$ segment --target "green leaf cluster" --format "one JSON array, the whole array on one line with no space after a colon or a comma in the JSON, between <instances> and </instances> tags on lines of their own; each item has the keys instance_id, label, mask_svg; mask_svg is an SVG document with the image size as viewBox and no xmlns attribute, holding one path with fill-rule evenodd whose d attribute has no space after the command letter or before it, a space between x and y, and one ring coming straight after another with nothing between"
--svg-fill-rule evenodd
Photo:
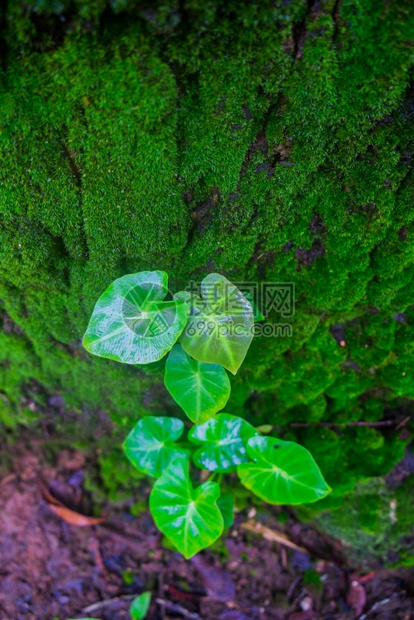
<instances>
[{"instance_id":1,"label":"green leaf cluster","mask_svg":"<svg viewBox=\"0 0 414 620\"><path fill-rule=\"evenodd\" d=\"M184 430L184 423L175 417L148 416L139 420L126 439L124 445L125 454L139 472L157 478L150 495L150 509L157 527L187 559L213 544L233 521L232 497L221 495L221 486L211 479L194 488L190 474L190 456L195 466L208 472L224 474L236 472L243 486L271 504L298 504L313 502L326 496L330 490L310 453L304 448L294 443L263 436L243 418L226 413L218 413L226 404L230 394L230 382L223 365L235 373L242 362L252 339L253 306L236 287L219 274L212 274L203 280L201 299L186 292L175 294L173 302L163 301L167 292L167 274L160 272L144 272L119 278L105 291L96 304L83 342L86 349L97 355L128 363L156 361L170 350L165 369L165 386L194 424L188 435L188 447L180 444ZM192 452L188 449L192 444L198 447ZM229 331L229 324L240 329ZM179 337L181 343L173 346Z\"/></svg>"},{"instance_id":2,"label":"green leaf cluster","mask_svg":"<svg viewBox=\"0 0 414 620\"><path fill-rule=\"evenodd\" d=\"M179 419L167 417L148 417L139 421L128 437L124 445L127 456L140 471L157 478L150 496L150 508L157 526L187 559L202 549L213 544L233 521L233 505L231 496L221 494L220 484L210 480L194 487L190 475L190 452L185 453L174 440L180 439L183 427ZM236 472L242 484L266 502L274 504L299 504L316 501L326 496L330 490L310 453L304 448L294 443L263 436L241 418L225 413L221 413L203 424L193 426L187 438L198 447L192 454L193 463L198 468L223 474Z\"/></svg>"}]
</instances>

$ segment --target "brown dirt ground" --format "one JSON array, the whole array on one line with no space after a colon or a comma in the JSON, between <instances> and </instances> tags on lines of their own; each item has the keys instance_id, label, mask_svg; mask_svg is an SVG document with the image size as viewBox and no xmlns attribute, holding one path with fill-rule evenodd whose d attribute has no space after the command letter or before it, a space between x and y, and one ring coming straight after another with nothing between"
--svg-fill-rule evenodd
<instances>
[{"instance_id":1,"label":"brown dirt ground","mask_svg":"<svg viewBox=\"0 0 414 620\"><path fill-rule=\"evenodd\" d=\"M1 528L0 533L0 620L45 620L94 617L104 620L129 619L128 608L134 595L149 589L153 594L148 620L167 620L175 618L187 618L207 620L344 620L356 618L371 620L409 620L414 617L414 577L407 571L377 571L365 574L347 563L339 542L291 518L283 527L275 516L262 523L275 532L283 533L304 551L295 550L245 530L240 525L251 516L260 521L262 515L238 514L221 547L214 551L203 552L187 563L178 553L165 548L148 512L133 517L119 505L108 505L104 523L85 527L72 526L54 513L44 495L45 489L73 510L86 514L91 510L90 499L83 488L84 457L80 452L64 450L53 464L46 462L39 448L15 450L13 467L0 481Z\"/></svg>"}]
</instances>

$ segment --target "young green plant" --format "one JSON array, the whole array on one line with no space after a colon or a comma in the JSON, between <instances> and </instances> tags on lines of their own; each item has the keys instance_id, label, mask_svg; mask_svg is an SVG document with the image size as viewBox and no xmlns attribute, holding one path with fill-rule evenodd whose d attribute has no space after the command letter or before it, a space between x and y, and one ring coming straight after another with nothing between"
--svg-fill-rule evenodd
<instances>
[{"instance_id":1,"label":"young green plant","mask_svg":"<svg viewBox=\"0 0 414 620\"><path fill-rule=\"evenodd\" d=\"M230 396L231 386L226 369L236 375L252 342L254 321L263 318L250 300L221 274L210 274L201 282L200 295L183 291L168 297L168 277L165 272L153 271L127 275L113 282L97 302L83 340L84 347L93 354L128 364L146 364L157 361L168 353L165 369L165 387L193 424L185 436L185 425L179 418L163 416L146 416L138 421L125 440L124 449L127 457L139 471L155 479L149 501L151 513L158 528L187 559L213 544L233 522L233 504L231 496L221 492L223 476L238 477L242 485L269 504L299 504L316 501L326 496L330 490L311 454L303 447L295 443L264 435L242 418L223 411ZM211 473L207 481L194 486L191 474L193 466Z\"/></svg>"}]
</instances>

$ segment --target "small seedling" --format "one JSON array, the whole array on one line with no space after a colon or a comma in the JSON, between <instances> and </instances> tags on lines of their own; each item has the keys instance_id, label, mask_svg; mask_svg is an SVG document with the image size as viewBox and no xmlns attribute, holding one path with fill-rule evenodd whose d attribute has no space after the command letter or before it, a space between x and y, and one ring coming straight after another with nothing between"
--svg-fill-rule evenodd
<instances>
[{"instance_id":1,"label":"small seedling","mask_svg":"<svg viewBox=\"0 0 414 620\"><path fill-rule=\"evenodd\" d=\"M264 435L273 429L267 425L256 428L240 417L224 412L231 390L230 381L225 369L236 375L252 342L254 321L262 318L257 307L221 274L209 274L201 284L201 296L183 291L166 300L168 292L168 276L165 272L153 271L124 276L113 283L97 302L83 340L84 347L93 354L128 364L145 364L157 361L169 353L165 366L165 385L170 394L194 425L184 437L185 425L179 418L164 416L147 416L138 421L125 440L124 450L131 463L141 472L156 479L150 495L150 509L157 527L187 559L214 543L233 522L233 501L230 495L222 494L221 485L224 475L238 476L241 484L269 504L287 504L294 505L316 501L326 496L330 490L311 454L303 447L295 443ZM191 475L193 466L211 473L209 479L195 487Z\"/></svg>"},{"instance_id":2,"label":"small seedling","mask_svg":"<svg viewBox=\"0 0 414 620\"><path fill-rule=\"evenodd\" d=\"M142 620L146 617L151 601L151 592L146 592L137 596L133 601L130 607L129 612L132 620Z\"/></svg>"}]
</instances>

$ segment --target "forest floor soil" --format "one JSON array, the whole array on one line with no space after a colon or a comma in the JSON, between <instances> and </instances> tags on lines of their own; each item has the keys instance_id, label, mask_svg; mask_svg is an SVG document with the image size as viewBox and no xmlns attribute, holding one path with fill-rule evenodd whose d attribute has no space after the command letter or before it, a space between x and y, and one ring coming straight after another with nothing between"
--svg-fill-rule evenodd
<instances>
[{"instance_id":1,"label":"forest floor soil","mask_svg":"<svg viewBox=\"0 0 414 620\"><path fill-rule=\"evenodd\" d=\"M12 464L0 481L1 528L0 533L0 620L47 620L90 617L105 620L129 619L128 609L134 596L149 589L152 593L152 601L147 620L166 620L177 618L200 620L345 620L357 618L371 620L409 620L414 617L414 575L407 570L362 569L350 564L340 542L310 526L298 522L293 515L282 525L276 511L262 514L253 509L238 513L233 527L229 529L220 546L186 561L177 553L165 547L149 513L143 511L135 517L120 503L107 503L101 523L84 517L92 512L91 499L84 487L85 456L76 450L66 450L46 459L40 442L28 442L13 448Z\"/></svg>"}]
</instances>

